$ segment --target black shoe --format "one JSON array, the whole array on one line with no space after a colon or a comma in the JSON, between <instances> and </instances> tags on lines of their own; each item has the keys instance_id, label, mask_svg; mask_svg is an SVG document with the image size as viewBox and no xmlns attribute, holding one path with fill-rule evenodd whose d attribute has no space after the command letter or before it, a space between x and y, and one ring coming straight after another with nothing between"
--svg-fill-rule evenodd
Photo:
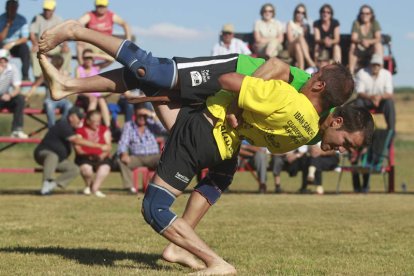
<instances>
[{"instance_id":1,"label":"black shoe","mask_svg":"<svg viewBox=\"0 0 414 276\"><path fill-rule=\"evenodd\" d=\"M260 184L259 189L259 193L261 194L265 194L266 192L266 185L264 184Z\"/></svg>"},{"instance_id":2,"label":"black shoe","mask_svg":"<svg viewBox=\"0 0 414 276\"><path fill-rule=\"evenodd\" d=\"M312 191L308 189L304 188L306 189L300 188L298 192L301 194L312 194Z\"/></svg>"},{"instance_id":3,"label":"black shoe","mask_svg":"<svg viewBox=\"0 0 414 276\"><path fill-rule=\"evenodd\" d=\"M276 186L275 191L276 194L280 194L284 192L283 190L280 186Z\"/></svg>"}]
</instances>

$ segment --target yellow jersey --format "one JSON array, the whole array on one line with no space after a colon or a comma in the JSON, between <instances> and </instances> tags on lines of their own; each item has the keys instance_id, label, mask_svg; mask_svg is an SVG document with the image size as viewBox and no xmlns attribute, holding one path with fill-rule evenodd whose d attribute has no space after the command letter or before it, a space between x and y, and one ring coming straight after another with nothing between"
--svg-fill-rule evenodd
<instances>
[{"instance_id":1,"label":"yellow jersey","mask_svg":"<svg viewBox=\"0 0 414 276\"><path fill-rule=\"evenodd\" d=\"M319 128L319 115L312 104L305 95L301 94L293 87L284 81L276 80L263 81L263 79L246 76L243 81L238 100L238 105L243 111L242 116L243 122L235 129L228 125L225 118L227 109L235 97L234 93L222 90L207 99L207 107L211 114L219 120L214 127L213 132L220 153L223 160L231 158L240 145L241 140L245 139L252 145L268 148L271 153L284 153L290 151L308 143L317 135Z\"/></svg>"}]
</instances>

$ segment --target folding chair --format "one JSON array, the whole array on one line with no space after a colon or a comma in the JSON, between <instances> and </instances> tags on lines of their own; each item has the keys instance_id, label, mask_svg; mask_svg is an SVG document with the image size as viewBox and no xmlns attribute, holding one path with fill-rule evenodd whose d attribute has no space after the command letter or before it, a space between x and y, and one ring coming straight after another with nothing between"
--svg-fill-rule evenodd
<instances>
[{"instance_id":1,"label":"folding chair","mask_svg":"<svg viewBox=\"0 0 414 276\"><path fill-rule=\"evenodd\" d=\"M372 143L368 149L367 152L362 155L360 163L356 165L346 166L341 165L339 168L340 170L337 183L336 192L338 194L340 190L340 185L342 177L343 172L359 173L366 174L383 174L384 187L385 191L389 191L386 179L386 174L392 172L393 167L390 161L390 147L392 142L393 132L392 130L380 129L376 129L373 135L373 139Z\"/></svg>"}]
</instances>

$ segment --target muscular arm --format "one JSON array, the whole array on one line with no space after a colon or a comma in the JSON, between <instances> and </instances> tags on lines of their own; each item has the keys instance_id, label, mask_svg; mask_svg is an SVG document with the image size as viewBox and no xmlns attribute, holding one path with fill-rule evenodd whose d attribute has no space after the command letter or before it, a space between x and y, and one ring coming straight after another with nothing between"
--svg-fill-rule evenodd
<instances>
[{"instance_id":1,"label":"muscular arm","mask_svg":"<svg viewBox=\"0 0 414 276\"><path fill-rule=\"evenodd\" d=\"M131 33L130 28L127 22L121 18L121 17L116 14L113 15L113 20L114 22L122 27L124 31L125 37L127 40L131 40Z\"/></svg>"},{"instance_id":2,"label":"muscular arm","mask_svg":"<svg viewBox=\"0 0 414 276\"><path fill-rule=\"evenodd\" d=\"M255 77L261 78L265 80L275 79L276 80L282 80L286 82L289 82L290 76L290 66L276 57L273 57L268 60L262 65L257 69L253 75Z\"/></svg>"},{"instance_id":3,"label":"muscular arm","mask_svg":"<svg viewBox=\"0 0 414 276\"><path fill-rule=\"evenodd\" d=\"M236 73L228 73L221 75L219 78L219 82L223 90L224 89L235 93L239 93L242 85L242 82L245 77L246 76Z\"/></svg>"},{"instance_id":4,"label":"muscular arm","mask_svg":"<svg viewBox=\"0 0 414 276\"><path fill-rule=\"evenodd\" d=\"M77 20L84 26L90 21L90 15L87 13L85 13L85 14Z\"/></svg>"}]
</instances>

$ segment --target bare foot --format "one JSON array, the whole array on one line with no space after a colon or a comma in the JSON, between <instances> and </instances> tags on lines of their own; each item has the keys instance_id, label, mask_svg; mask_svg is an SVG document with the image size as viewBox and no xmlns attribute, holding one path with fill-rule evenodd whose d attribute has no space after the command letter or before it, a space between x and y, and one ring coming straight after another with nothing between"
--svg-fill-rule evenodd
<instances>
[{"instance_id":1,"label":"bare foot","mask_svg":"<svg viewBox=\"0 0 414 276\"><path fill-rule=\"evenodd\" d=\"M231 265L228 263L224 261L221 262L213 265L203 270L188 274L191 275L203 276L212 275L236 275L237 273L236 269Z\"/></svg>"},{"instance_id":2,"label":"bare foot","mask_svg":"<svg viewBox=\"0 0 414 276\"><path fill-rule=\"evenodd\" d=\"M59 100L69 95L71 94L69 93L65 93L65 88L64 81L70 77L68 77L62 76L58 71L49 61L47 57L43 54L39 54L38 59L39 57L39 62L45 79L49 86L50 91L50 95L53 100Z\"/></svg>"},{"instance_id":3,"label":"bare foot","mask_svg":"<svg viewBox=\"0 0 414 276\"><path fill-rule=\"evenodd\" d=\"M52 28L45 31L41 36L39 42L39 49L40 53L46 53L53 49L58 45L63 42L69 40L76 40L75 33L76 29L83 26L77 21L73 20L69 20L59 24Z\"/></svg>"},{"instance_id":4,"label":"bare foot","mask_svg":"<svg viewBox=\"0 0 414 276\"><path fill-rule=\"evenodd\" d=\"M206 267L203 262L202 264L194 255L193 255L189 252L171 243L164 250L162 255L164 260L165 260L172 263L178 263L185 266L198 270L207 268Z\"/></svg>"}]
</instances>

